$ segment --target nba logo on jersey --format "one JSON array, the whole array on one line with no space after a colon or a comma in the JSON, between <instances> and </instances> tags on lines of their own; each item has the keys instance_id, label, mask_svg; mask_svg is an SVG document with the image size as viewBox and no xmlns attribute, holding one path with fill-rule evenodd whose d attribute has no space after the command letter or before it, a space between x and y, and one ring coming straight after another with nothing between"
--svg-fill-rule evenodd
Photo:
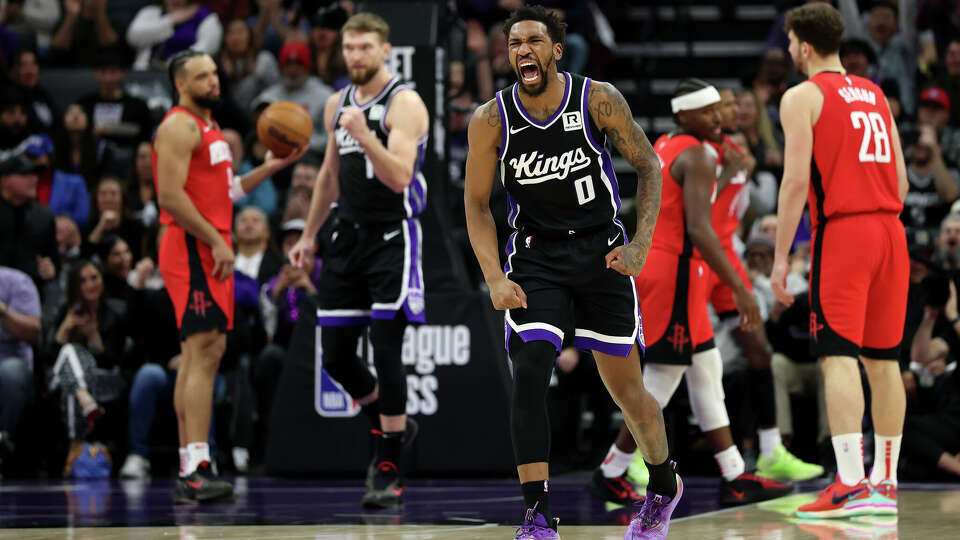
<instances>
[{"instance_id":1,"label":"nba logo on jersey","mask_svg":"<svg viewBox=\"0 0 960 540\"><path fill-rule=\"evenodd\" d=\"M583 127L581 115L580 111L574 111L572 112L564 113L562 117L563 119L564 131L573 131L581 129Z\"/></svg>"},{"instance_id":2,"label":"nba logo on jersey","mask_svg":"<svg viewBox=\"0 0 960 540\"><path fill-rule=\"evenodd\" d=\"M209 145L210 165L215 165L222 162L232 162L232 155L228 143L225 141L220 140L214 142Z\"/></svg>"},{"instance_id":3,"label":"nba logo on jersey","mask_svg":"<svg viewBox=\"0 0 960 540\"><path fill-rule=\"evenodd\" d=\"M369 120L374 121L378 121L383 117L385 109L384 105L380 104L374 104L370 109L368 115Z\"/></svg>"}]
</instances>

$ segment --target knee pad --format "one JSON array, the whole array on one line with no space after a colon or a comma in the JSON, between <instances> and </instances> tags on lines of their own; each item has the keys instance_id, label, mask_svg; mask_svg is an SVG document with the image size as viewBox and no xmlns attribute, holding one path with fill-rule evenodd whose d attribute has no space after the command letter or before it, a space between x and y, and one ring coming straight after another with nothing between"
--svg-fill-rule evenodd
<instances>
[{"instance_id":1,"label":"knee pad","mask_svg":"<svg viewBox=\"0 0 960 540\"><path fill-rule=\"evenodd\" d=\"M724 394L722 384L722 360L718 350L714 348L693 355L692 364L686 372L686 377L691 408L699 424L702 431L707 432L729 425L729 420L724 400Z\"/></svg>"},{"instance_id":2,"label":"knee pad","mask_svg":"<svg viewBox=\"0 0 960 540\"><path fill-rule=\"evenodd\" d=\"M645 387L650 394L654 397L662 409L666 407L679 385L684 373L688 368L688 366L682 365L662 364L656 363L647 363L644 368L643 378Z\"/></svg>"},{"instance_id":3,"label":"knee pad","mask_svg":"<svg viewBox=\"0 0 960 540\"><path fill-rule=\"evenodd\" d=\"M403 336L408 322L402 314L398 314L394 319L386 320L380 320L376 319L371 322L371 339L373 346L374 362L379 382L380 414L393 416L406 414L407 391L406 372L402 362L402 354Z\"/></svg>"},{"instance_id":4,"label":"knee pad","mask_svg":"<svg viewBox=\"0 0 960 540\"><path fill-rule=\"evenodd\" d=\"M513 363L514 379L511 412L511 428L514 451L517 465L548 461L550 444L550 432L546 401L550 378L557 355L557 350L551 343L539 340L524 343L518 336L511 336L510 356Z\"/></svg>"},{"instance_id":5,"label":"knee pad","mask_svg":"<svg viewBox=\"0 0 960 540\"><path fill-rule=\"evenodd\" d=\"M376 386L376 381L367 367L356 354L358 340L363 328L359 326L330 326L321 328L321 340L323 360L323 369L347 391L353 398L358 400L369 395Z\"/></svg>"}]
</instances>

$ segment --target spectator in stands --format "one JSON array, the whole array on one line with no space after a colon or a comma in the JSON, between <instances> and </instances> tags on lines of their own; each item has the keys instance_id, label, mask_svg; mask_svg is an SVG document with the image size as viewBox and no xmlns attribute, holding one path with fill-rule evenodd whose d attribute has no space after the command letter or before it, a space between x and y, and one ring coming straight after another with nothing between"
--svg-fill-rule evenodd
<instances>
[{"instance_id":1,"label":"spectator in stands","mask_svg":"<svg viewBox=\"0 0 960 540\"><path fill-rule=\"evenodd\" d=\"M78 441L93 430L94 425L106 411L105 406L110 407L123 397L126 384L123 373L125 367L124 346L128 336L127 307L123 301L105 297L101 269L90 261L79 261L71 268L67 282L66 304L61 307L55 323L48 331L47 352L50 358L56 358L50 388L59 391L62 412L70 441Z\"/></svg>"},{"instance_id":2,"label":"spectator in stands","mask_svg":"<svg viewBox=\"0 0 960 540\"><path fill-rule=\"evenodd\" d=\"M82 238L78 224L68 215L57 215L55 221L57 250L61 269L66 269L74 261L78 259L81 253Z\"/></svg>"},{"instance_id":3,"label":"spectator in stands","mask_svg":"<svg viewBox=\"0 0 960 540\"><path fill-rule=\"evenodd\" d=\"M193 0L164 0L162 6L158 5L146 6L137 13L127 30L127 43L137 51L134 69L143 70L162 65L167 60L177 53L189 49L199 50L216 58L222 39L223 28L217 15L209 8Z\"/></svg>"},{"instance_id":4,"label":"spectator in stands","mask_svg":"<svg viewBox=\"0 0 960 540\"><path fill-rule=\"evenodd\" d=\"M848 38L842 42L839 51L839 57L844 68L848 73L878 82L873 77L876 64L876 54L870 44L864 40L856 38Z\"/></svg>"},{"instance_id":5,"label":"spectator in stands","mask_svg":"<svg viewBox=\"0 0 960 540\"><path fill-rule=\"evenodd\" d=\"M288 199L292 196L297 195L302 196L308 199L312 196L318 173L321 165L320 162L309 157L305 157L295 165L292 172L290 189L288 191Z\"/></svg>"},{"instance_id":6,"label":"spectator in stands","mask_svg":"<svg viewBox=\"0 0 960 540\"><path fill-rule=\"evenodd\" d=\"M30 275L38 289L43 289L43 283L55 277L55 261L57 253L54 219L49 209L36 200L37 182L37 167L24 150L0 156L0 265L17 269Z\"/></svg>"},{"instance_id":7,"label":"spectator in stands","mask_svg":"<svg viewBox=\"0 0 960 540\"><path fill-rule=\"evenodd\" d=\"M139 260L143 242L143 225L127 213L123 200L123 186L121 181L117 176L107 175L101 178L97 185L95 192L95 210L91 218L91 223L85 236L86 242L84 253L92 254L99 243L109 234L117 235L126 241L135 259Z\"/></svg>"},{"instance_id":8,"label":"spectator in stands","mask_svg":"<svg viewBox=\"0 0 960 540\"><path fill-rule=\"evenodd\" d=\"M590 55L590 48L587 38L587 24L590 14L587 2L580 0L538 0L535 2L553 11L557 12L561 19L566 25L566 37L563 48L563 53L560 63L560 69L583 75Z\"/></svg>"},{"instance_id":9,"label":"spectator in stands","mask_svg":"<svg viewBox=\"0 0 960 540\"><path fill-rule=\"evenodd\" d=\"M134 303L134 289L127 281L133 266L133 258L129 246L122 238L114 234L110 234L105 236L97 246L96 253L103 273L104 293L107 298L112 298L123 300L131 310Z\"/></svg>"},{"instance_id":10,"label":"spectator in stands","mask_svg":"<svg viewBox=\"0 0 960 540\"><path fill-rule=\"evenodd\" d=\"M235 271L257 280L260 284L264 283L277 272L283 264L283 255L270 247L270 232L266 214L257 207L246 207L238 213L235 219L235 232L237 253L234 266Z\"/></svg>"},{"instance_id":11,"label":"spectator in stands","mask_svg":"<svg viewBox=\"0 0 960 540\"><path fill-rule=\"evenodd\" d=\"M154 126L153 118L145 101L126 92L124 86L126 80L129 63L127 56L120 48L112 48L98 51L94 61L94 73L98 86L97 93L81 97L78 102L84 110L98 139L110 145L113 163L108 169L117 172L123 171L132 158L139 142L151 139Z\"/></svg>"},{"instance_id":12,"label":"spectator in stands","mask_svg":"<svg viewBox=\"0 0 960 540\"><path fill-rule=\"evenodd\" d=\"M910 412L905 419L903 442L904 455L914 464L923 469L930 477L941 477L940 470L960 477L960 387L960 370L956 369L955 359L951 355L951 343L957 344L957 327L959 314L957 304L957 289L952 279L948 283L948 297L943 308L938 307L944 299L929 298L923 319L912 341L910 371L904 374L905 386L911 399ZM917 400L921 393L925 394L926 400Z\"/></svg>"},{"instance_id":13,"label":"spectator in stands","mask_svg":"<svg viewBox=\"0 0 960 540\"><path fill-rule=\"evenodd\" d=\"M947 93L951 103L960 103L960 33L952 37L949 41L945 51L942 72L937 76L936 85L944 89ZM952 110L949 123L955 126L960 126L960 107ZM958 9L960 9L960 3L958 3Z\"/></svg>"},{"instance_id":14,"label":"spectator in stands","mask_svg":"<svg viewBox=\"0 0 960 540\"><path fill-rule=\"evenodd\" d=\"M101 48L113 46L119 43L119 35L108 15L107 6L108 0L64 0L64 15L50 45L57 63L74 66L90 66L97 50Z\"/></svg>"},{"instance_id":15,"label":"spectator in stands","mask_svg":"<svg viewBox=\"0 0 960 540\"><path fill-rule=\"evenodd\" d=\"M251 16L252 12L251 6L249 0L204 0L204 4L217 14L221 21L231 21L235 19L245 19Z\"/></svg>"},{"instance_id":16,"label":"spectator in stands","mask_svg":"<svg viewBox=\"0 0 960 540\"><path fill-rule=\"evenodd\" d=\"M904 132L901 137L907 160L907 175L909 182L909 189L904 202L905 209L901 214L901 219L907 227L934 227L949 213L951 204L960 197L960 172L955 168L948 168L944 161L942 151L934 127L929 124L921 124L918 132Z\"/></svg>"},{"instance_id":17,"label":"spectator in stands","mask_svg":"<svg viewBox=\"0 0 960 540\"><path fill-rule=\"evenodd\" d=\"M272 215L278 208L278 195L272 179L268 177L255 188L235 203L235 207L255 206L268 215ZM233 159L233 166L234 174L241 175L253 170L254 166L245 158L245 149L241 135L235 130L224 129L222 134L230 146Z\"/></svg>"},{"instance_id":18,"label":"spectator in stands","mask_svg":"<svg viewBox=\"0 0 960 540\"><path fill-rule=\"evenodd\" d=\"M218 62L221 80L229 83L234 104L242 110L247 110L252 100L265 89L280 80L280 71L275 57L269 51L253 49L252 33L245 19L231 19L226 26Z\"/></svg>"},{"instance_id":19,"label":"spectator in stands","mask_svg":"<svg viewBox=\"0 0 960 540\"><path fill-rule=\"evenodd\" d=\"M349 81L340 44L340 29L347 20L347 11L337 5L333 5L315 13L310 19L310 27L309 42L312 49L315 67L314 74L323 82L334 89L338 90L348 85Z\"/></svg>"},{"instance_id":20,"label":"spectator in stands","mask_svg":"<svg viewBox=\"0 0 960 540\"><path fill-rule=\"evenodd\" d=\"M254 108L261 104L282 101L291 101L302 105L308 112L314 123L314 130L310 143L311 150L322 154L326 144L326 134L324 129L323 112L326 101L333 93L333 89L312 75L312 56L308 46L301 42L290 42L283 46L279 58L282 76L282 81L268 88L253 101Z\"/></svg>"},{"instance_id":21,"label":"spectator in stands","mask_svg":"<svg viewBox=\"0 0 960 540\"><path fill-rule=\"evenodd\" d=\"M905 111L911 115L916 111L915 91L915 78L917 53L915 20L910 19L910 11L899 12L896 1L890 0L876 0L869 11L868 21L865 25L858 9L856 0L838 0L838 7L844 22L845 36L859 38L869 42L877 54L877 70L876 77L879 82L888 79L896 80L900 88L900 94Z\"/></svg>"},{"instance_id":22,"label":"spectator in stands","mask_svg":"<svg viewBox=\"0 0 960 540\"><path fill-rule=\"evenodd\" d=\"M57 169L52 169L54 154L54 143L47 135L43 134L29 136L25 143L26 152L38 168L37 200L48 207L53 214L66 214L84 227L89 219L90 203L86 183L81 175Z\"/></svg>"},{"instance_id":23,"label":"spectator in stands","mask_svg":"<svg viewBox=\"0 0 960 540\"><path fill-rule=\"evenodd\" d=\"M138 143L134 159L126 185L127 191L124 199L131 217L140 221L143 226L148 229L156 225L159 214L159 208L157 204L156 187L153 176L152 159L152 147L150 142L145 141Z\"/></svg>"},{"instance_id":24,"label":"spectator in stands","mask_svg":"<svg viewBox=\"0 0 960 540\"><path fill-rule=\"evenodd\" d=\"M772 126L759 101L753 91L748 89L737 90L737 122L738 128L746 136L751 154L756 157L758 169L776 169L783 165L783 156L779 145L774 137Z\"/></svg>"},{"instance_id":25,"label":"spectator in stands","mask_svg":"<svg viewBox=\"0 0 960 540\"><path fill-rule=\"evenodd\" d=\"M43 52L49 50L51 39L51 35L60 17L60 0L8 0L4 4L0 18L5 32L9 32L15 40L15 45L4 50L8 52L26 47Z\"/></svg>"},{"instance_id":26,"label":"spectator in stands","mask_svg":"<svg viewBox=\"0 0 960 540\"><path fill-rule=\"evenodd\" d=\"M62 127L55 134L55 151L53 166L55 170L81 175L89 189L98 179L100 171L100 157L99 146L88 115L79 103L72 103L66 107L63 116Z\"/></svg>"},{"instance_id":27,"label":"spectator in stands","mask_svg":"<svg viewBox=\"0 0 960 540\"><path fill-rule=\"evenodd\" d=\"M28 112L34 125L32 130L51 133L58 124L58 112L51 96L39 83L39 66L36 53L32 50L20 50L12 55L9 68L10 80L20 88L29 107Z\"/></svg>"},{"instance_id":28,"label":"spectator in stands","mask_svg":"<svg viewBox=\"0 0 960 540\"><path fill-rule=\"evenodd\" d=\"M952 213L947 215L941 223L939 234L936 241L937 252L936 253L936 263L941 267L947 270L960 270L960 214Z\"/></svg>"},{"instance_id":29,"label":"spectator in stands","mask_svg":"<svg viewBox=\"0 0 960 540\"><path fill-rule=\"evenodd\" d=\"M951 114L951 101L944 89L937 87L929 87L922 91L919 97L916 123L919 129L924 125L931 126L935 129L943 154L944 160L950 168L960 166L960 127L947 125Z\"/></svg>"},{"instance_id":30,"label":"spectator in stands","mask_svg":"<svg viewBox=\"0 0 960 540\"><path fill-rule=\"evenodd\" d=\"M12 438L16 433L21 414L32 393L33 346L37 343L41 330L39 293L28 275L18 270L0 266L0 465L11 447Z\"/></svg>"},{"instance_id":31,"label":"spectator in stands","mask_svg":"<svg viewBox=\"0 0 960 540\"><path fill-rule=\"evenodd\" d=\"M27 103L20 90L12 85L0 85L0 151L13 149L25 140L32 132L29 123L28 108Z\"/></svg>"},{"instance_id":32,"label":"spectator in stands","mask_svg":"<svg viewBox=\"0 0 960 540\"><path fill-rule=\"evenodd\" d=\"M282 0L256 0L258 11L257 16L250 21L253 33L253 45L255 50L265 49L274 54L278 54L284 44L294 38L297 31L296 27L292 24L297 15L294 9L285 9Z\"/></svg>"}]
</instances>

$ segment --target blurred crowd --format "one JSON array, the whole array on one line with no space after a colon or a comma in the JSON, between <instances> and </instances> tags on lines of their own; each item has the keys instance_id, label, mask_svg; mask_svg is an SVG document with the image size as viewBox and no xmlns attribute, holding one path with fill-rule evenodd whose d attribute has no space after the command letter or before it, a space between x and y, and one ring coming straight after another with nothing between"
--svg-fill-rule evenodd
<instances>
[{"instance_id":1,"label":"blurred crowd","mask_svg":"<svg viewBox=\"0 0 960 540\"><path fill-rule=\"evenodd\" d=\"M327 137L320 119L325 98L348 83L339 46L339 29L356 7L350 0L2 0L0 8L0 474L82 475L75 458L85 443L99 442L113 458L107 469L129 478L168 473L176 467L176 433L171 400L180 355L173 310L156 267L158 216L150 143L155 128L171 103L165 60L188 47L210 53L218 62L224 104L215 114L231 147L235 169L240 175L262 163L266 151L254 132L258 114L272 101L300 102L316 121L310 153L292 168L268 180L236 204L236 329L231 332L216 388L211 440L222 464L244 473L262 462L274 393L303 297L314 292L322 267L322 252L305 270L291 267L283 255L301 232ZM872 79L884 89L901 132L910 186L902 219L908 229L912 264L910 298L901 366L910 401L902 462L917 476L960 475L960 383L955 360L959 348L956 279L960 259L960 0L835 1L847 28L840 58L848 72ZM764 312L774 356L779 428L798 456L823 461L831 458L818 368L808 351L810 240L808 219L795 240L788 287L799 299L789 309L775 302L770 287L778 185L783 163L783 134L777 109L784 90L801 80L792 67L781 18L772 25L764 54L729 76L741 82L732 92L736 141L749 150L750 186L737 211L743 216L738 245ZM449 0L448 125L451 234L467 261L473 261L462 225L462 195L467 123L474 108L514 81L500 22L524 0ZM615 412L588 357L563 351L552 388L556 464L592 467L613 438ZM569 29L560 68L614 82L643 76L609 71L613 37L605 15L630 4L624 1L540 0L561 13ZM747 363L718 323L718 340L726 364L728 396L736 396ZM754 422L749 403L728 399L732 426L743 448L750 449ZM95 90L65 100L74 74L92 74ZM481 287L479 272L468 263L469 280ZM491 207L502 214L506 203L494 201ZM795 4L780 0L781 12Z\"/></svg>"}]
</instances>

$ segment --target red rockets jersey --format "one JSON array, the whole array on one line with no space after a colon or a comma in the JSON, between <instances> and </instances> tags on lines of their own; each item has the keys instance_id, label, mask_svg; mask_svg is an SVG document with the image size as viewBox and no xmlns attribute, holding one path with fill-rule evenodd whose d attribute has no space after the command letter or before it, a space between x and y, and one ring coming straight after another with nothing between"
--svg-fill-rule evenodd
<instances>
[{"instance_id":1,"label":"red rockets jersey","mask_svg":"<svg viewBox=\"0 0 960 540\"><path fill-rule=\"evenodd\" d=\"M654 149L660 161L663 180L660 212L651 245L652 249L658 249L677 255L698 256L686 233L684 209L683 188L672 176L670 169L676 158L687 149L703 144L700 140L688 134L666 134L659 137L654 145Z\"/></svg>"},{"instance_id":2,"label":"red rockets jersey","mask_svg":"<svg viewBox=\"0 0 960 540\"><path fill-rule=\"evenodd\" d=\"M233 204L229 194L230 182L233 176L232 161L232 153L218 126L214 123L209 125L202 119L183 107L175 106L167 113L164 120L175 112L182 112L191 116L197 123L201 131L202 137L200 144L195 148L191 156L187 178L184 188L185 192L202 216L221 232L230 233L232 229L233 213ZM158 190L157 157L156 149L152 146L152 161L155 186ZM166 211L161 209L160 223L164 225L174 225L175 221Z\"/></svg>"},{"instance_id":3,"label":"red rockets jersey","mask_svg":"<svg viewBox=\"0 0 960 540\"><path fill-rule=\"evenodd\" d=\"M745 190L747 179L746 170L740 170L719 193L715 193L712 208L712 226L724 248L733 249L733 236L740 224L741 210L744 206L743 199L749 196L749 191ZM724 145L706 141L718 152L717 169L717 177L719 178L723 170ZM744 151L725 133L722 140L739 153Z\"/></svg>"},{"instance_id":4,"label":"red rockets jersey","mask_svg":"<svg viewBox=\"0 0 960 540\"><path fill-rule=\"evenodd\" d=\"M891 116L883 91L869 80L852 75L845 75L835 72L822 72L808 79L819 87L824 97L822 110L813 130L813 161L811 165L811 181L808 199L812 223L815 228L821 219L841 215L881 212L898 213L904 208L899 197L897 173L891 134Z\"/></svg>"}]
</instances>

